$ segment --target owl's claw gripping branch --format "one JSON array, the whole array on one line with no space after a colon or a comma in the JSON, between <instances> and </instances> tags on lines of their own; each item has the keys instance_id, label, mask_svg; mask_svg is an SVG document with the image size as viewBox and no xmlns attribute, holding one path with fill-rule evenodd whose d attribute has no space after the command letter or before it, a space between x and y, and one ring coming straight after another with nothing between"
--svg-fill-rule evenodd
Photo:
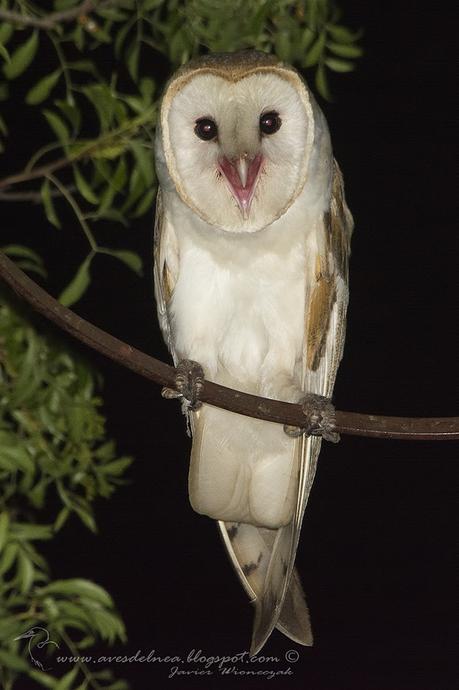
<instances>
[{"instance_id":1,"label":"owl's claw gripping branch","mask_svg":"<svg viewBox=\"0 0 459 690\"><path fill-rule=\"evenodd\" d=\"M176 368L175 389L164 387L161 393L165 399L181 398L187 403L187 408L194 411L200 408L202 404L199 398L204 382L204 372L200 364L192 360L183 359L179 362Z\"/></svg>"},{"instance_id":2,"label":"owl's claw gripping branch","mask_svg":"<svg viewBox=\"0 0 459 690\"><path fill-rule=\"evenodd\" d=\"M306 423L304 427L299 427L284 425L284 430L286 434L292 437L297 437L304 433L308 435L321 436L326 440L336 444L341 439L335 428L335 409L330 399L320 395L314 394L307 394L301 402L304 415L306 419Z\"/></svg>"}]
</instances>

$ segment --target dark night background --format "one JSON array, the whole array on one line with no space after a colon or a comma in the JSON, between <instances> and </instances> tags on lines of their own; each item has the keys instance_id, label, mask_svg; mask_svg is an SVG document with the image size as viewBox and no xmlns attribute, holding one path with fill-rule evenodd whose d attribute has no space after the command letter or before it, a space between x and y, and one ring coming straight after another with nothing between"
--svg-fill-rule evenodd
<instances>
[{"instance_id":1,"label":"dark night background","mask_svg":"<svg viewBox=\"0 0 459 690\"><path fill-rule=\"evenodd\" d=\"M355 73L332 79L333 104L322 104L329 122L336 155L344 174L348 202L356 221L351 264L351 294L347 342L335 392L337 409L410 416L443 416L459 414L457 388L458 255L453 170L455 116L453 104L457 19L445 4L406 3L345 3L344 22L365 28L364 54ZM324 444L304 523L297 561L310 607L316 646L302 649L276 631L261 653L281 660L259 668L284 669L289 665L295 675L269 681L277 686L318 690L451 690L454 680L455 640L453 632L453 490L458 444L400 442L344 437L337 446ZM253 612L230 567L212 520L193 513L187 499L188 440L177 403L162 401L159 388L81 348L104 373L106 412L120 451L135 456L129 484L96 508L100 534L95 537L73 520L47 548L54 578L84 576L104 585L112 594L127 625L129 640L125 648L100 647L101 655L156 651L157 656L186 656L193 648L207 655L232 655L249 648ZM148 271L143 281L110 258L98 259L90 292L75 308L79 314L142 350L169 361L156 322L151 274L152 215L129 233L120 232L120 247L128 243L143 255ZM2 243L22 241L40 249L52 274L46 288L56 295L87 250L73 219L63 232L49 228L37 207L17 209L2 203ZM166 686L169 663L117 665L116 675L129 679L136 690ZM188 688L266 687L268 680L217 675L174 679ZM19 149L36 150L34 123L25 122ZM290 648L299 650L299 662L288 664L284 655ZM106 241L116 245L118 229L111 229ZM19 167L11 156L4 174Z\"/></svg>"}]
</instances>

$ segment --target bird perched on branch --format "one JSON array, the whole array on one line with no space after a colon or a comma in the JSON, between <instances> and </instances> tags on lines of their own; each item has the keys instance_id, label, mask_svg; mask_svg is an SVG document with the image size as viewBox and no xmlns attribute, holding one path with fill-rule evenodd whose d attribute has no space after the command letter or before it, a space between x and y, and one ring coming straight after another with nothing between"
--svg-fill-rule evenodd
<instances>
[{"instance_id":1,"label":"bird perched on branch","mask_svg":"<svg viewBox=\"0 0 459 690\"><path fill-rule=\"evenodd\" d=\"M322 437L336 442L330 398L343 347L348 291L348 257L353 221L344 199L342 175L333 155L326 120L299 73L271 56L251 50L237 53L209 55L188 63L173 76L163 96L156 145L157 170L159 181L155 233L155 290L161 330L178 368L176 391L165 390L165 397L183 397L193 436L189 482L190 501L194 510L216 520L238 577L256 607L251 653L258 653L275 627L300 644L313 644L308 611L294 562L304 512L314 475ZM303 429L287 428L199 403L199 391L204 378L249 393L303 405L305 421Z\"/></svg>"}]
</instances>

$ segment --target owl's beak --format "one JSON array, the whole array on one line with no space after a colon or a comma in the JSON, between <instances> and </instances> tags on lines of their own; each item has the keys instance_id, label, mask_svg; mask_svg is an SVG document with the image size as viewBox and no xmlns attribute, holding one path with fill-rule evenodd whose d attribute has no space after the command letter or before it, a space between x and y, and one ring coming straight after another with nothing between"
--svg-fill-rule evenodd
<instances>
[{"instance_id":1,"label":"owl's beak","mask_svg":"<svg viewBox=\"0 0 459 690\"><path fill-rule=\"evenodd\" d=\"M254 158L250 158L245 154L231 161L224 156L219 162L219 167L225 178L232 194L238 204L244 219L248 218L249 213L260 171L262 160L261 154L256 155Z\"/></svg>"}]
</instances>

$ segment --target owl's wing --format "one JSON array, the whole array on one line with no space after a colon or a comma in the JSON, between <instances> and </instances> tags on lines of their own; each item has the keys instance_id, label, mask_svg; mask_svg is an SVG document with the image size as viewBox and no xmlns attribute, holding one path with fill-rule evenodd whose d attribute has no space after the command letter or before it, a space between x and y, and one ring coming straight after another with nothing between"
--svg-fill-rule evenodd
<instances>
[{"instance_id":1,"label":"owl's wing","mask_svg":"<svg viewBox=\"0 0 459 690\"><path fill-rule=\"evenodd\" d=\"M345 201L342 174L335 160L334 164L332 197L329 211L324 215L317 242L318 250L315 259L315 276L306 293L305 334L303 358L303 391L331 397L338 367L343 351L346 313L348 300L348 262L353 220ZM301 588L294 564L304 512L314 477L322 438L303 436L299 442L300 462L299 487L294 518L290 524L278 530L265 579L262 598L257 598L252 647L252 653L256 653L263 645L276 625L286 635L303 644L313 644L307 608L301 594Z\"/></svg>"},{"instance_id":2,"label":"owl's wing","mask_svg":"<svg viewBox=\"0 0 459 690\"><path fill-rule=\"evenodd\" d=\"M179 260L178 246L175 234L170 223L168 223L163 204L160 188L157 195L154 235L154 286L158 317L162 335L176 365L176 354L173 347L171 330L167 307L174 289L178 274Z\"/></svg>"}]
</instances>

